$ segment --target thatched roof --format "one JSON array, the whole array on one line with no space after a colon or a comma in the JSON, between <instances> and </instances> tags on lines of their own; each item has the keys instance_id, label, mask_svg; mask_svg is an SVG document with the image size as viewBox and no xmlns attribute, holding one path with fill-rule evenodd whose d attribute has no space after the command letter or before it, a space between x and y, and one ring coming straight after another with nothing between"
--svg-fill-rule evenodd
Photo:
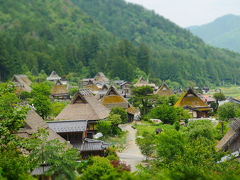
<instances>
[{"instance_id":1,"label":"thatched roof","mask_svg":"<svg viewBox=\"0 0 240 180\"><path fill-rule=\"evenodd\" d=\"M98 101L97 100L89 89L83 89L76 93L71 102L67 107L63 109L61 113L54 119L58 120L99 120L107 118L108 114L109 116L110 111Z\"/></svg>"},{"instance_id":2,"label":"thatched roof","mask_svg":"<svg viewBox=\"0 0 240 180\"><path fill-rule=\"evenodd\" d=\"M155 88L156 88L156 85L154 83L150 83L143 78L145 77L140 77L136 84L134 84L134 87L148 86Z\"/></svg>"},{"instance_id":3,"label":"thatched roof","mask_svg":"<svg viewBox=\"0 0 240 180\"><path fill-rule=\"evenodd\" d=\"M94 77L95 81L100 82L108 82L109 80L104 74L103 72L98 72L95 77L95 79Z\"/></svg>"},{"instance_id":4,"label":"thatched roof","mask_svg":"<svg viewBox=\"0 0 240 180\"><path fill-rule=\"evenodd\" d=\"M173 92L164 81L158 90L157 90L156 94L160 96L165 96L163 95L168 96L175 94Z\"/></svg>"},{"instance_id":5,"label":"thatched roof","mask_svg":"<svg viewBox=\"0 0 240 180\"><path fill-rule=\"evenodd\" d=\"M240 119L235 119L230 126L230 128L228 132L225 135L219 142L217 145L217 148L222 150L227 151L230 147L231 152L234 152L239 150L240 146L240 141L239 143L240 135Z\"/></svg>"},{"instance_id":6,"label":"thatched roof","mask_svg":"<svg viewBox=\"0 0 240 180\"><path fill-rule=\"evenodd\" d=\"M133 114L135 113L135 110L131 104L130 106L130 103L125 99L124 98L116 89L115 87L111 86L110 87L107 92L103 97L101 100L102 104L107 107L111 109L111 108L116 107L122 107L127 110L128 113Z\"/></svg>"},{"instance_id":7,"label":"thatched roof","mask_svg":"<svg viewBox=\"0 0 240 180\"><path fill-rule=\"evenodd\" d=\"M212 109L203 101L196 95L192 89L188 89L180 98L176 103L174 106L175 107L188 107L196 110L203 111L208 111Z\"/></svg>"},{"instance_id":8,"label":"thatched roof","mask_svg":"<svg viewBox=\"0 0 240 180\"><path fill-rule=\"evenodd\" d=\"M24 75L20 74L22 75L14 75L12 79L12 80L15 84L17 91L20 92L25 91L29 92L33 89L30 86L32 82L31 81L27 76L28 75Z\"/></svg>"},{"instance_id":9,"label":"thatched roof","mask_svg":"<svg viewBox=\"0 0 240 180\"><path fill-rule=\"evenodd\" d=\"M67 89L65 85L62 84L60 80L57 80L56 83L51 90L51 95L60 95L69 94L69 90Z\"/></svg>"},{"instance_id":10,"label":"thatched roof","mask_svg":"<svg viewBox=\"0 0 240 180\"><path fill-rule=\"evenodd\" d=\"M51 129L50 129L48 125L34 110L30 110L27 115L26 117L25 124L24 128L20 128L17 134L18 136L26 138L30 138L33 133L37 133L40 128L44 128L49 133L48 140L52 140L56 139L60 141L62 143L66 143L65 139L64 139L56 133ZM67 142L67 146L70 148L73 146L68 143Z\"/></svg>"},{"instance_id":11,"label":"thatched roof","mask_svg":"<svg viewBox=\"0 0 240 180\"><path fill-rule=\"evenodd\" d=\"M61 77L59 76L58 75L55 71L52 71L52 72L48 78L47 76L47 80L50 81L54 81L61 80Z\"/></svg>"}]
</instances>

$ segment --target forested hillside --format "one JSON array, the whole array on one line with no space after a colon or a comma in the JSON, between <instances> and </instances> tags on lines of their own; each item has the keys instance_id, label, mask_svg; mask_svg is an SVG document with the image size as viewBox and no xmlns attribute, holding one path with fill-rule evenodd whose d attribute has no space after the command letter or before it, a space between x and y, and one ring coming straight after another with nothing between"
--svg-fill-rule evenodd
<instances>
[{"instance_id":1,"label":"forested hillside","mask_svg":"<svg viewBox=\"0 0 240 180\"><path fill-rule=\"evenodd\" d=\"M35 75L42 70L49 74L54 69L61 75L66 75L71 72L75 72L82 77L91 77L101 70L111 78L117 77L131 81L144 72L154 78L159 78L163 80L169 79L185 85L185 86L194 82L200 86L211 84L220 84L223 82L236 83L240 76L240 55L226 50L222 50L208 46L200 39L194 36L190 33L151 11L146 10L139 6L126 3L122 0L8 0L6 1L0 0L0 80L4 81L8 79L15 73L24 73L29 71Z\"/></svg>"},{"instance_id":2,"label":"forested hillside","mask_svg":"<svg viewBox=\"0 0 240 180\"><path fill-rule=\"evenodd\" d=\"M192 30L190 31L201 38L206 42L217 47L224 48L240 52L240 16L233 15L229 14L231 15L226 15L222 17L218 18L214 21L210 23L204 25L191 28L191 27L188 29Z\"/></svg>"}]
</instances>

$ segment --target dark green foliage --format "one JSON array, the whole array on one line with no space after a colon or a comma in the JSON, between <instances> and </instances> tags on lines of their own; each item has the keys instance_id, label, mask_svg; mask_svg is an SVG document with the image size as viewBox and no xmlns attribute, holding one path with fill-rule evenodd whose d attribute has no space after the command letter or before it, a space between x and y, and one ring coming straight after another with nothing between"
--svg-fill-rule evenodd
<instances>
[{"instance_id":1,"label":"dark green foliage","mask_svg":"<svg viewBox=\"0 0 240 180\"><path fill-rule=\"evenodd\" d=\"M24 124L24 120L25 120L28 109L26 106L21 106L17 104L19 100L18 99L16 95L14 86L10 83L1 83L0 86L0 128L0 144L5 145L12 141L12 142L15 141L16 135L12 134L15 133L19 130L20 126L21 128Z\"/></svg>"},{"instance_id":2,"label":"dark green foliage","mask_svg":"<svg viewBox=\"0 0 240 180\"><path fill-rule=\"evenodd\" d=\"M28 159L18 150L16 150L15 146L11 145L0 149L0 168L2 171L2 173L0 173L0 179L4 178L3 177L7 179L13 179L11 180L17 179L19 180L32 179L30 175L29 176L30 163ZM2 174L2 178L1 176Z\"/></svg>"},{"instance_id":3,"label":"dark green foliage","mask_svg":"<svg viewBox=\"0 0 240 180\"><path fill-rule=\"evenodd\" d=\"M112 165L111 165L109 160L105 158L99 157L91 157L93 158L89 159L88 166L83 171L83 173L81 177L82 180L91 180L108 179L116 179L119 175Z\"/></svg>"},{"instance_id":4,"label":"dark green foliage","mask_svg":"<svg viewBox=\"0 0 240 180\"><path fill-rule=\"evenodd\" d=\"M40 166L43 164L49 165L50 169L44 174L49 175L57 174L58 179L59 178L66 179L75 179L76 177L75 170L77 169L78 163L76 162L79 158L77 149L69 148L64 144L61 143L57 140L47 140L49 134L43 129L41 129L39 133L33 134L32 138L28 140L25 146L26 148L31 150L31 153L29 155L29 161L31 162L32 168L35 168Z\"/></svg>"},{"instance_id":5,"label":"dark green foliage","mask_svg":"<svg viewBox=\"0 0 240 180\"><path fill-rule=\"evenodd\" d=\"M110 114L116 114L120 115L122 122L120 123L127 123L128 121L128 115L124 108L120 107L114 107L113 109L112 107Z\"/></svg>"},{"instance_id":6,"label":"dark green foliage","mask_svg":"<svg viewBox=\"0 0 240 180\"><path fill-rule=\"evenodd\" d=\"M224 83L238 83L240 76L239 70L240 64L238 60L240 55L232 52L211 47L205 44L198 38L194 36L188 31L181 28L160 16L139 6L124 2L123 0L110 0L106 1L102 0L62 0L44 1L18 0L10 0L1 2L0 11L0 21L1 25L0 40L0 80L6 80L16 73L26 73L36 75L40 72L40 76L36 78L36 81L41 82L46 79L46 74L50 74L53 69L60 75L66 75L71 72L77 75L73 78L75 83L80 79L84 77L92 77L99 71L105 72L109 77L114 78L116 77L130 81L136 79L141 71L154 78L160 78L163 80L171 80L173 87L179 87L180 85L188 86L196 82L200 87L209 84L220 85Z\"/></svg>"},{"instance_id":7,"label":"dark green foliage","mask_svg":"<svg viewBox=\"0 0 240 180\"><path fill-rule=\"evenodd\" d=\"M133 103L135 106L139 106L141 114L142 115L144 115L149 112L149 111L152 106L151 102L150 101L152 98L153 88L149 86L143 86L141 87L134 87L132 90L133 97L132 99Z\"/></svg>"},{"instance_id":8,"label":"dark green foliage","mask_svg":"<svg viewBox=\"0 0 240 180\"><path fill-rule=\"evenodd\" d=\"M151 55L149 70L152 77L157 77L166 80L170 79L172 81L177 82L187 87L193 82L197 83L200 87L206 84L222 84L223 82L234 83L238 81L240 74L237 69L240 68L239 55L235 53L226 50L222 50L208 46L200 39L192 35L189 31L179 27L163 17L158 15L152 11L148 11L140 6L125 2L122 0L107 0L109 1L101 0L73 0L73 3L82 9L87 14L94 18L110 32L114 35L123 39L129 39L134 43L141 46L142 42L150 49ZM147 51L143 51L143 55L139 54L137 61L143 63L145 67L139 64L140 69L143 68L147 68L147 62L143 61L141 57L149 57ZM142 69L146 72L148 70Z\"/></svg>"}]
</instances>

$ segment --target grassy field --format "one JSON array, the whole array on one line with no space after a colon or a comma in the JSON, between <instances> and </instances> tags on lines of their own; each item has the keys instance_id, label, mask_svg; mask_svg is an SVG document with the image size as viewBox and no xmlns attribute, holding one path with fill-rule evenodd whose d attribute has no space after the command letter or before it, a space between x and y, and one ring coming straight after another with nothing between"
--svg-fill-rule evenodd
<instances>
[{"instance_id":1,"label":"grassy field","mask_svg":"<svg viewBox=\"0 0 240 180\"><path fill-rule=\"evenodd\" d=\"M137 136L142 136L144 132L155 133L155 129L160 128L164 131L164 130L169 129L174 129L174 126L172 125L167 124L163 124L157 125L149 123L143 121L142 124L137 124L133 126L137 129Z\"/></svg>"},{"instance_id":2,"label":"grassy field","mask_svg":"<svg viewBox=\"0 0 240 180\"><path fill-rule=\"evenodd\" d=\"M221 89L222 91L225 95L226 96L232 96L233 98L240 99L240 87L238 86L231 86L227 87L219 87L215 89ZM214 92L214 91L210 93L212 94L216 93Z\"/></svg>"}]
</instances>

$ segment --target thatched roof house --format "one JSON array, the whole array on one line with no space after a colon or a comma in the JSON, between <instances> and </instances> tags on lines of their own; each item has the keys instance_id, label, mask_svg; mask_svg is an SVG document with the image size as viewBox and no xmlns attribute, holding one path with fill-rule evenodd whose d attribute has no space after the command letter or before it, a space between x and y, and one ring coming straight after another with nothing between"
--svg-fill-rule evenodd
<instances>
[{"instance_id":1,"label":"thatched roof house","mask_svg":"<svg viewBox=\"0 0 240 180\"><path fill-rule=\"evenodd\" d=\"M134 84L134 87L138 87L147 86L153 87L155 90L156 86L154 83L150 83L143 78L145 77L140 77L136 84Z\"/></svg>"},{"instance_id":2,"label":"thatched roof house","mask_svg":"<svg viewBox=\"0 0 240 180\"><path fill-rule=\"evenodd\" d=\"M156 94L159 96L165 96L163 95L168 96L175 94L173 92L164 81L158 90L157 90Z\"/></svg>"},{"instance_id":3,"label":"thatched roof house","mask_svg":"<svg viewBox=\"0 0 240 180\"><path fill-rule=\"evenodd\" d=\"M235 119L230 126L230 128L223 138L221 139L217 145L217 148L222 150L224 151L228 151L229 149L231 153L233 153L237 151L239 151L240 147L240 119Z\"/></svg>"},{"instance_id":4,"label":"thatched roof house","mask_svg":"<svg viewBox=\"0 0 240 180\"><path fill-rule=\"evenodd\" d=\"M56 83L51 90L51 95L53 98L62 99L70 99L69 91L66 87L66 86L62 84L60 80L57 80Z\"/></svg>"},{"instance_id":5,"label":"thatched roof house","mask_svg":"<svg viewBox=\"0 0 240 180\"><path fill-rule=\"evenodd\" d=\"M32 88L30 86L32 82L31 81L27 76L28 75L24 75L20 74L22 75L14 75L12 79L12 80L14 83L16 87L17 91L17 92L28 91L26 92L31 92Z\"/></svg>"},{"instance_id":6,"label":"thatched roof house","mask_svg":"<svg viewBox=\"0 0 240 180\"><path fill-rule=\"evenodd\" d=\"M123 107L127 112L129 116L129 121L132 121L134 117L135 111L135 110L131 104L126 100L124 98L116 89L115 87L111 86L101 100L102 104L108 108L111 109L114 107Z\"/></svg>"},{"instance_id":7,"label":"thatched roof house","mask_svg":"<svg viewBox=\"0 0 240 180\"><path fill-rule=\"evenodd\" d=\"M55 71L52 71L52 72L48 78L47 76L47 80L50 81L54 81L61 80L61 77L59 76L58 75Z\"/></svg>"},{"instance_id":8,"label":"thatched roof house","mask_svg":"<svg viewBox=\"0 0 240 180\"><path fill-rule=\"evenodd\" d=\"M48 140L52 140L56 139L60 141L62 143L66 143L65 139L64 139L51 129L47 123L33 110L29 110L27 115L26 118L24 127L19 129L18 133L17 134L18 136L26 138L30 138L33 133L37 133L40 128L44 128L49 133ZM67 142L67 146L70 148L73 146Z\"/></svg>"},{"instance_id":9,"label":"thatched roof house","mask_svg":"<svg viewBox=\"0 0 240 180\"><path fill-rule=\"evenodd\" d=\"M97 100L89 89L83 89L79 91L78 91L73 98L70 104L64 109L62 111L55 119L58 120L83 120L94 121L103 119L107 118L110 112L110 111L99 102Z\"/></svg>"},{"instance_id":10,"label":"thatched roof house","mask_svg":"<svg viewBox=\"0 0 240 180\"><path fill-rule=\"evenodd\" d=\"M109 82L109 79L105 76L103 72L98 72L95 77L95 79L94 77L95 81L100 82Z\"/></svg>"},{"instance_id":11,"label":"thatched roof house","mask_svg":"<svg viewBox=\"0 0 240 180\"><path fill-rule=\"evenodd\" d=\"M212 110L211 109L204 101L202 101L192 89L188 89L180 98L176 103L174 106L175 107L181 107L188 110L190 114L191 114L193 118L197 118L206 117L208 116L208 112Z\"/></svg>"}]
</instances>

